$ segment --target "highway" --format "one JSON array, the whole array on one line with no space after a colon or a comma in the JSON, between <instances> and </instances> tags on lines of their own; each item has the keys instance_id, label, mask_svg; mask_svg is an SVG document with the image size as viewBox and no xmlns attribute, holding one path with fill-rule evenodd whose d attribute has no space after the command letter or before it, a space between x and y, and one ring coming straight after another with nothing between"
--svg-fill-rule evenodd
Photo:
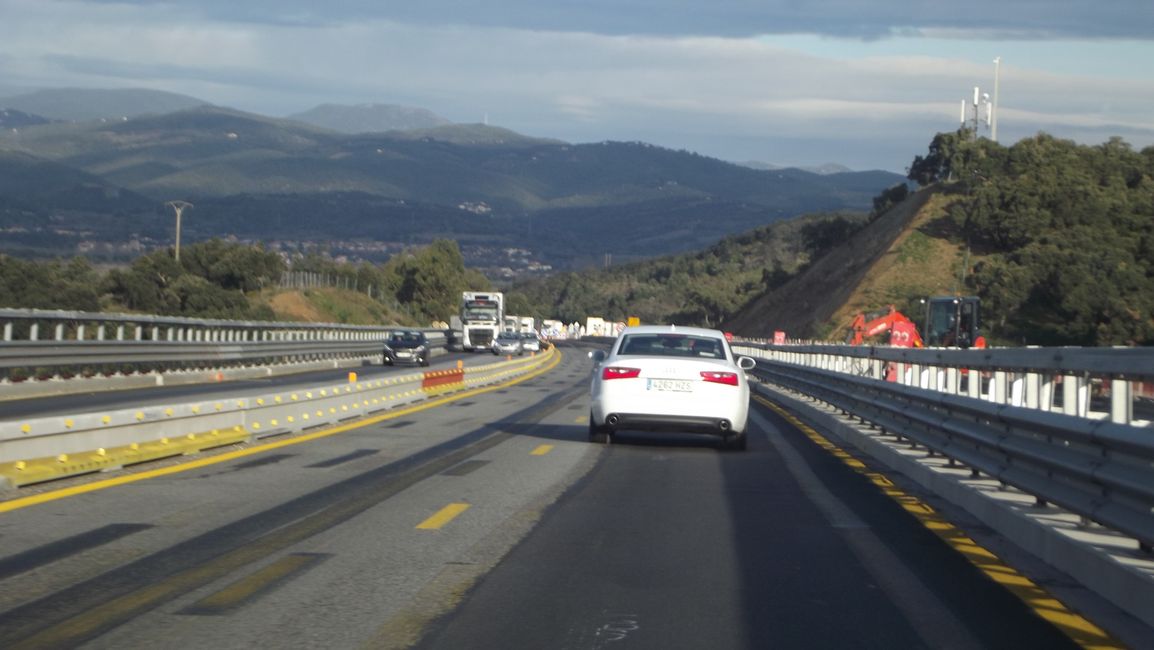
<instances>
[{"instance_id":1,"label":"highway","mask_svg":"<svg viewBox=\"0 0 1154 650\"><path fill-rule=\"evenodd\" d=\"M1101 628L1125 629L1129 645L1154 647L1154 637L1058 575L1036 566L975 566L959 546L985 542L979 528L893 477L893 489L879 489L877 475L856 466L761 397L755 399L748 453L721 452L697 436L622 435L612 446L586 442L590 363L580 346L562 347L558 363L512 383L437 397L389 411L386 416L196 456L6 493L0 507L0 648L560 648L1023 648L1118 647L1122 643ZM1058 605L1039 586L1061 586L1087 618ZM942 535L943 518L910 515L914 502L929 504L955 528ZM1015 577L1008 582L1036 586L1009 590L990 578L990 570ZM202 388L229 391L255 388L228 384ZM1002 547L998 553L1015 564L1013 549ZM456 357L439 357L435 365L455 363Z\"/></svg>"}]
</instances>

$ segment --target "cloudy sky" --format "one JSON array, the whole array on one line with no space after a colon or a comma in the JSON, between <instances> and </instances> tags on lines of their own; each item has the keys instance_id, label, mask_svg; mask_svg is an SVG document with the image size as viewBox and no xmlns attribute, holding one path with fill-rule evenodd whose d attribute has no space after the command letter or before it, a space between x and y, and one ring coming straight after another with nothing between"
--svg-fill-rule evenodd
<instances>
[{"instance_id":1,"label":"cloudy sky","mask_svg":"<svg viewBox=\"0 0 1154 650\"><path fill-rule=\"evenodd\" d=\"M1137 148L1154 145L1154 0L919 0L326 0L0 0L0 94L47 87L145 87L187 94L217 104L280 117L324 103L388 103L424 107L456 122L488 122L530 135L580 142L638 140L735 161L753 160L799 166L836 162L855 168L903 171L937 133L957 127L962 102L978 86L992 96L998 71L998 140L1007 144L1041 131L1093 145L1118 134Z\"/></svg>"}]
</instances>

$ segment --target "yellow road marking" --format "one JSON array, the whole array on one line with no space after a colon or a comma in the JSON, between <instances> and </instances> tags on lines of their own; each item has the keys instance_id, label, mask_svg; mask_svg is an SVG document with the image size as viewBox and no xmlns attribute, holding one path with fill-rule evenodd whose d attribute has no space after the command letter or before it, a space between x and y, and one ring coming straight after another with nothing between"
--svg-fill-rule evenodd
<instances>
[{"instance_id":1,"label":"yellow road marking","mask_svg":"<svg viewBox=\"0 0 1154 650\"><path fill-rule=\"evenodd\" d=\"M433 515L416 526L417 529L428 530L435 530L441 528L461 514L471 506L469 504L461 503L451 503L443 508Z\"/></svg>"},{"instance_id":2,"label":"yellow road marking","mask_svg":"<svg viewBox=\"0 0 1154 650\"><path fill-rule=\"evenodd\" d=\"M291 438L262 444L257 447L239 450L168 467L145 471L86 484L0 502L0 513L135 482L183 472L208 466L330 436L419 412L459 400L493 391L529 380L553 369L561 362L562 354L556 351L552 362L533 372L506 382L469 390L408 407Z\"/></svg>"},{"instance_id":3,"label":"yellow road marking","mask_svg":"<svg viewBox=\"0 0 1154 650\"><path fill-rule=\"evenodd\" d=\"M754 400L775 412L819 446L868 479L886 495L895 500L924 526L961 554L972 564L993 580L1014 594L1036 613L1059 629L1081 647L1089 649L1118 649L1126 646L1092 622L1066 608L1064 604L1028 578L1001 560L997 555L980 545L927 504L901 490L887 476L870 470L866 464L834 444L815 430L781 407L760 396L754 396Z\"/></svg>"},{"instance_id":4,"label":"yellow road marking","mask_svg":"<svg viewBox=\"0 0 1154 650\"><path fill-rule=\"evenodd\" d=\"M554 445L548 444L543 444L534 449L531 453L531 455L538 456L542 456L548 454L554 447Z\"/></svg>"}]
</instances>

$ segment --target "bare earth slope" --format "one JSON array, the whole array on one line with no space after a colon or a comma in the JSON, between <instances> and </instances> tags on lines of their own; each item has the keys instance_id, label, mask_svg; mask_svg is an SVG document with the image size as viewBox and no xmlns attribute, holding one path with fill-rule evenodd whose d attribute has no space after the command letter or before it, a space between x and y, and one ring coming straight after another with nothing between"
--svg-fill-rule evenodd
<instances>
[{"instance_id":1,"label":"bare earth slope","mask_svg":"<svg viewBox=\"0 0 1154 650\"><path fill-rule=\"evenodd\" d=\"M909 312L921 297L956 293L965 254L964 246L958 245L955 230L945 213L951 197L936 192L923 190L913 194L817 261L807 270L776 290L754 299L724 325L726 330L751 338L770 338L775 330L784 330L790 339L841 340L855 313L881 310L891 304ZM918 318L916 312L907 315Z\"/></svg>"}]
</instances>

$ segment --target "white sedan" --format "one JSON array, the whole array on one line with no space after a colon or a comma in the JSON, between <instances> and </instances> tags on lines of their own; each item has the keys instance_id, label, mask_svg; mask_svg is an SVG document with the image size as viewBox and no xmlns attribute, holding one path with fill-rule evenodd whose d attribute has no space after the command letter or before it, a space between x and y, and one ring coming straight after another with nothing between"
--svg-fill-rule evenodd
<instances>
[{"instance_id":1,"label":"white sedan","mask_svg":"<svg viewBox=\"0 0 1154 650\"><path fill-rule=\"evenodd\" d=\"M641 326L625 328L607 352L600 350L589 353L596 365L591 385L591 411L589 421L589 439L594 442L607 442L619 430L708 433L718 436L725 448L742 449L746 447L745 431L749 407L749 388L744 372L757 364L751 357L735 357L723 332L711 329L671 326Z\"/></svg>"}]
</instances>

